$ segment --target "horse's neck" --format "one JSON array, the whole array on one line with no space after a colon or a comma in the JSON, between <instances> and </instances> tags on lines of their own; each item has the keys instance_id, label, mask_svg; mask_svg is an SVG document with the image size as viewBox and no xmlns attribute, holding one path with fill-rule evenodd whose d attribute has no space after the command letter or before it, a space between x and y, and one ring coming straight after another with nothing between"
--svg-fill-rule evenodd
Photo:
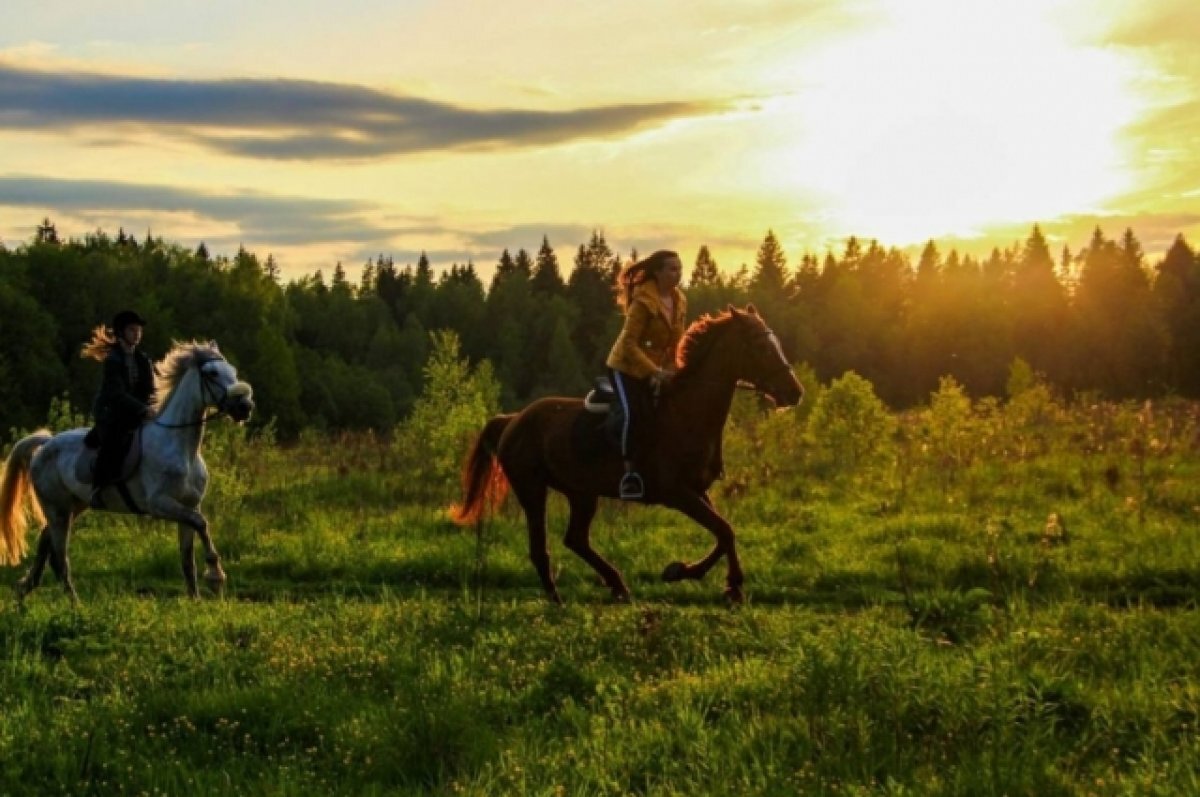
<instances>
[{"instance_id":1,"label":"horse's neck","mask_svg":"<svg viewBox=\"0 0 1200 797\"><path fill-rule=\"evenodd\" d=\"M192 455L199 450L203 434L203 426L201 422L205 407L199 383L199 377L195 369L189 369L172 392L159 416L157 427L169 435L178 436L183 439L185 450Z\"/></svg>"},{"instance_id":2,"label":"horse's neck","mask_svg":"<svg viewBox=\"0 0 1200 797\"><path fill-rule=\"evenodd\" d=\"M731 408L737 384L737 377L731 364L715 350L708 353L704 363L692 373L681 375L677 390L671 392L668 399L673 403L672 415L678 418L687 418L689 423L689 435L707 439L720 437Z\"/></svg>"}]
</instances>

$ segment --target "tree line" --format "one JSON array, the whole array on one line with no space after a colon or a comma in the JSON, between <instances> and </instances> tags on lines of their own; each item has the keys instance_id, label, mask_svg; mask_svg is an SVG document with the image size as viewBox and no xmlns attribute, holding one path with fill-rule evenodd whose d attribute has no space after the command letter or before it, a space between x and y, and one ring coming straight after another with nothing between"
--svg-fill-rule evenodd
<instances>
[{"instance_id":1,"label":"tree line","mask_svg":"<svg viewBox=\"0 0 1200 797\"><path fill-rule=\"evenodd\" d=\"M307 428L388 430L409 414L422 390L434 330L453 330L470 361L490 360L505 407L513 408L544 394L581 394L602 365L622 322L612 294L615 275L630 257L617 254L598 230L577 248L567 270L546 237L536 252L503 250L488 286L470 262L436 272L426 256L403 268L381 254L352 278L342 266L283 283L276 262L241 249L233 257L211 256L203 243L194 250L147 235L145 239L100 231L63 242L48 219L29 242L0 252L0 427L33 427L44 419L51 399L65 395L74 407L88 408L99 379L98 364L78 357L91 329L128 305L150 319L143 345L153 357L164 353L173 339L214 338L255 387L260 422L271 418L284 438ZM1105 397L1200 396L1200 260L1181 234L1161 259L1151 264L1132 230L1113 241L1098 228L1082 251L1054 254L1036 225L1026 240L979 259L928 243L915 261L901 250L850 237L841 253L803 254L793 268L773 231L766 234L753 264L724 272L702 245L685 280L692 316L753 301L777 333L790 360L805 364L824 383L850 370L871 381L880 397L896 408L925 400L943 375L953 376L972 396L1001 395L1015 363L1022 361L1063 393L1094 392Z\"/></svg>"}]
</instances>

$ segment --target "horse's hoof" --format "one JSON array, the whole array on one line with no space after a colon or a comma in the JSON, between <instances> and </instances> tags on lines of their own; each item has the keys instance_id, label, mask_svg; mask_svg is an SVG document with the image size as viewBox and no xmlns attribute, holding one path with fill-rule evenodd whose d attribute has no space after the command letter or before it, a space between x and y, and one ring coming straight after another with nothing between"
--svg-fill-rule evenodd
<instances>
[{"instance_id":1,"label":"horse's hoof","mask_svg":"<svg viewBox=\"0 0 1200 797\"><path fill-rule=\"evenodd\" d=\"M687 577L687 565L683 562L677 561L668 564L662 573L661 577L664 582L670 583L680 581Z\"/></svg>"},{"instance_id":2,"label":"horse's hoof","mask_svg":"<svg viewBox=\"0 0 1200 797\"><path fill-rule=\"evenodd\" d=\"M627 589L612 590L612 599L614 603L625 604L630 603L632 599L631 594Z\"/></svg>"},{"instance_id":3,"label":"horse's hoof","mask_svg":"<svg viewBox=\"0 0 1200 797\"><path fill-rule=\"evenodd\" d=\"M208 569L204 574L204 579L212 585L223 584L228 579L225 573L221 568L217 567L217 568Z\"/></svg>"},{"instance_id":4,"label":"horse's hoof","mask_svg":"<svg viewBox=\"0 0 1200 797\"><path fill-rule=\"evenodd\" d=\"M724 594L727 601L732 605L740 605L744 603L744 595L740 586L731 586L724 589Z\"/></svg>"}]
</instances>

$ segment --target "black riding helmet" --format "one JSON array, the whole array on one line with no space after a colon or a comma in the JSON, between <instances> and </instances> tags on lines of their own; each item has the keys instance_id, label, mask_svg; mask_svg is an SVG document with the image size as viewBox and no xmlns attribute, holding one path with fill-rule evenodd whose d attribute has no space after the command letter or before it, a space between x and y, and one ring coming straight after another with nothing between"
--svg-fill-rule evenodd
<instances>
[{"instance_id":1,"label":"black riding helmet","mask_svg":"<svg viewBox=\"0 0 1200 797\"><path fill-rule=\"evenodd\" d=\"M117 336L121 335L125 327L131 324L134 324L145 327L148 323L138 313L132 310L122 310L115 315L111 325L114 332Z\"/></svg>"}]
</instances>

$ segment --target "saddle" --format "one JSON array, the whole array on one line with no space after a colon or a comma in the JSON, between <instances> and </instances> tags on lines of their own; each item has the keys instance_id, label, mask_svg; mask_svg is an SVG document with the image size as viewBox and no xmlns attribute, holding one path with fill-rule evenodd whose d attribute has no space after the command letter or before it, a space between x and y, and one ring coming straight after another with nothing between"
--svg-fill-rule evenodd
<instances>
[{"instance_id":1,"label":"saddle","mask_svg":"<svg viewBox=\"0 0 1200 797\"><path fill-rule=\"evenodd\" d=\"M572 433L574 448L584 460L593 460L621 452L621 429L624 422L623 408L607 375L594 378L593 387L584 398L584 412L576 419Z\"/></svg>"},{"instance_id":2,"label":"saddle","mask_svg":"<svg viewBox=\"0 0 1200 797\"><path fill-rule=\"evenodd\" d=\"M611 381L606 375L595 378L593 387L584 398L584 407L587 412L599 414L606 414L610 411L610 407L616 400L616 394L612 386Z\"/></svg>"},{"instance_id":3,"label":"saddle","mask_svg":"<svg viewBox=\"0 0 1200 797\"><path fill-rule=\"evenodd\" d=\"M83 484L90 486L94 483L96 462L99 454L99 439L94 428L85 437L83 448L76 459L75 470L75 479ZM123 483L135 473L140 463L142 455L141 436L143 430L139 427L130 438L130 442L124 456L120 470L113 484Z\"/></svg>"}]
</instances>

